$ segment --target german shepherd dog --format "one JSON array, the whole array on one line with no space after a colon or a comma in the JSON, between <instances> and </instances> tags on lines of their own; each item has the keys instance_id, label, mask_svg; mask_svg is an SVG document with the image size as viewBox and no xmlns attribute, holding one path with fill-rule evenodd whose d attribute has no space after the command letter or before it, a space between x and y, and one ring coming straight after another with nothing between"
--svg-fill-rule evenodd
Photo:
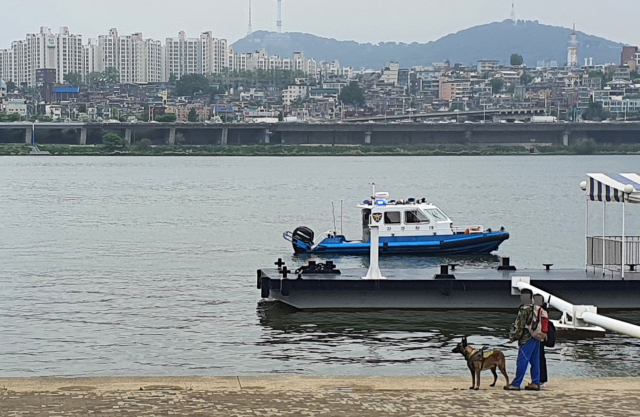
<instances>
[{"instance_id":1,"label":"german shepherd dog","mask_svg":"<svg viewBox=\"0 0 640 417\"><path fill-rule=\"evenodd\" d=\"M499 368L506 380L506 386L509 386L509 378L506 369L506 362L504 354L499 350L493 350L486 353L481 350L475 349L467 344L467 338L463 337L461 342L453 349L453 353L461 353L467 361L467 365L471 373L472 379L472 385L469 389L479 390L480 386L480 379L481 371L491 369L494 376L494 382L489 386L494 387L498 378L496 368Z\"/></svg>"}]
</instances>

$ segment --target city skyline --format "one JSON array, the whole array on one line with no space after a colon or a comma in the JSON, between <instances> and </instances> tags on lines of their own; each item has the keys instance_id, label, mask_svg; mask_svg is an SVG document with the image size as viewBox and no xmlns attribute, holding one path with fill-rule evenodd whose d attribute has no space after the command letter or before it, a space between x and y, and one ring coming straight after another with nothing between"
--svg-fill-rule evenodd
<instances>
[{"instance_id":1,"label":"city skyline","mask_svg":"<svg viewBox=\"0 0 640 417\"><path fill-rule=\"evenodd\" d=\"M337 0L327 0L320 3L316 0L283 0L283 32L304 32L336 39L375 43L387 41L410 42L428 42L469 27L510 18L512 0L495 0L480 2L473 0L452 0L444 7L432 0L399 0L393 3L393 19L389 19L388 5L380 0L353 0L345 4ZM116 0L107 3L90 0L84 2L93 12L80 11L74 0L24 0L27 6L11 11L12 19L8 19L0 28L0 48L8 48L13 39L20 38L26 33L35 33L41 25L54 28L65 26L71 28L85 39L94 38L116 26L123 34L142 32L146 38L162 40L180 31L199 33L210 31L232 43L246 35L248 22L248 0L237 0L232 4L216 0L192 0L185 11L176 13L175 4L165 0L128 2ZM593 0L555 2L544 0L534 3L515 0L516 18L524 20L537 20L545 24L568 27L576 23L580 31L626 44L638 44L640 40L634 29L634 14L640 11L640 4L625 4L625 14L614 8L603 8L600 3ZM253 30L277 31L277 0L252 0ZM362 15L359 23L354 23L353 15ZM153 15L152 19L140 18L146 14ZM598 9L598 14L590 13L594 8Z\"/></svg>"}]
</instances>

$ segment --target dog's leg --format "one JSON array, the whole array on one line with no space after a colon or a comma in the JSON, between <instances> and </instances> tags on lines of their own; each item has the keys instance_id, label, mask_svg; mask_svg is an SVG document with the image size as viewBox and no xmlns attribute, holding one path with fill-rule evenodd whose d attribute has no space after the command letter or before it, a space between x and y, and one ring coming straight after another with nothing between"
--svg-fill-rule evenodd
<instances>
[{"instance_id":1,"label":"dog's leg","mask_svg":"<svg viewBox=\"0 0 640 417\"><path fill-rule=\"evenodd\" d=\"M494 376L494 380L492 384L489 386L494 387L495 387L498 376L496 371L496 367L495 365L491 368L490 368L492 373Z\"/></svg>"},{"instance_id":2,"label":"dog's leg","mask_svg":"<svg viewBox=\"0 0 640 417\"><path fill-rule=\"evenodd\" d=\"M475 377L475 373L473 369L470 369L472 381L472 386L468 389L473 390L475 387L475 383L476 379Z\"/></svg>"},{"instance_id":3,"label":"dog's leg","mask_svg":"<svg viewBox=\"0 0 640 417\"><path fill-rule=\"evenodd\" d=\"M501 372L504 376L506 380L506 386L509 386L509 378L506 370L506 366L504 362L498 366Z\"/></svg>"},{"instance_id":4,"label":"dog's leg","mask_svg":"<svg viewBox=\"0 0 640 417\"><path fill-rule=\"evenodd\" d=\"M477 366L476 364L476 385L475 390L479 390L480 388L481 373L482 369L482 366L479 362Z\"/></svg>"}]
</instances>

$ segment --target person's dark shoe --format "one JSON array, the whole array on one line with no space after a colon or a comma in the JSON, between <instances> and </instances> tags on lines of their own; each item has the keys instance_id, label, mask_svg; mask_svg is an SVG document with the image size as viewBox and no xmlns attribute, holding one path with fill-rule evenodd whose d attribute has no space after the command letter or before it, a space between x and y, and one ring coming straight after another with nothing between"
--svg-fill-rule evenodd
<instances>
[{"instance_id":1,"label":"person's dark shoe","mask_svg":"<svg viewBox=\"0 0 640 417\"><path fill-rule=\"evenodd\" d=\"M523 389L527 390L540 391L540 386L532 382Z\"/></svg>"},{"instance_id":2,"label":"person's dark shoe","mask_svg":"<svg viewBox=\"0 0 640 417\"><path fill-rule=\"evenodd\" d=\"M509 385L504 387L504 390L513 391L520 391L520 388L512 385Z\"/></svg>"}]
</instances>

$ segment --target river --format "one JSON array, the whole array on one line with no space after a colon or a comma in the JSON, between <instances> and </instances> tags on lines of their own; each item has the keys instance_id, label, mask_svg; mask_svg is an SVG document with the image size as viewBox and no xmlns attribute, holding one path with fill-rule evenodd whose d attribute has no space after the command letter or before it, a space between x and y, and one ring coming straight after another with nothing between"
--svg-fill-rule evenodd
<instances>
[{"instance_id":1,"label":"river","mask_svg":"<svg viewBox=\"0 0 640 417\"><path fill-rule=\"evenodd\" d=\"M349 237L360 237L359 214L355 205L369 196L371 181L397 198L427 197L460 224L476 222L495 229L503 225L513 236L500 249L499 255L509 256L518 267L541 267L541 263L554 263L554 267L578 268L584 265L584 196L578 186L588 172L638 172L639 156L514 156L494 157L0 157L0 376L257 375L278 373L320 375L468 375L463 359L450 352L460 336L467 335L471 344L494 346L503 345L513 313L402 311L360 312L295 312L261 299L255 285L255 269L269 267L280 256L291 265L298 263L281 232L306 224L319 233L332 227L331 201L344 200L344 233ZM551 375L640 376L640 341L609 333L605 338L579 341L560 340L557 347L548 351ZM383 258L381 268L416 268L436 261L417 258ZM640 210L629 206L627 232L640 235ZM620 206L610 207L609 233L619 233ZM463 260L469 266L494 264L497 256ZM510 374L515 370L516 346L506 346ZM611 315L640 324L640 313L618 312ZM341 258L339 267L362 266L362 258ZM592 223L601 228L601 208L593 205Z\"/></svg>"}]
</instances>

